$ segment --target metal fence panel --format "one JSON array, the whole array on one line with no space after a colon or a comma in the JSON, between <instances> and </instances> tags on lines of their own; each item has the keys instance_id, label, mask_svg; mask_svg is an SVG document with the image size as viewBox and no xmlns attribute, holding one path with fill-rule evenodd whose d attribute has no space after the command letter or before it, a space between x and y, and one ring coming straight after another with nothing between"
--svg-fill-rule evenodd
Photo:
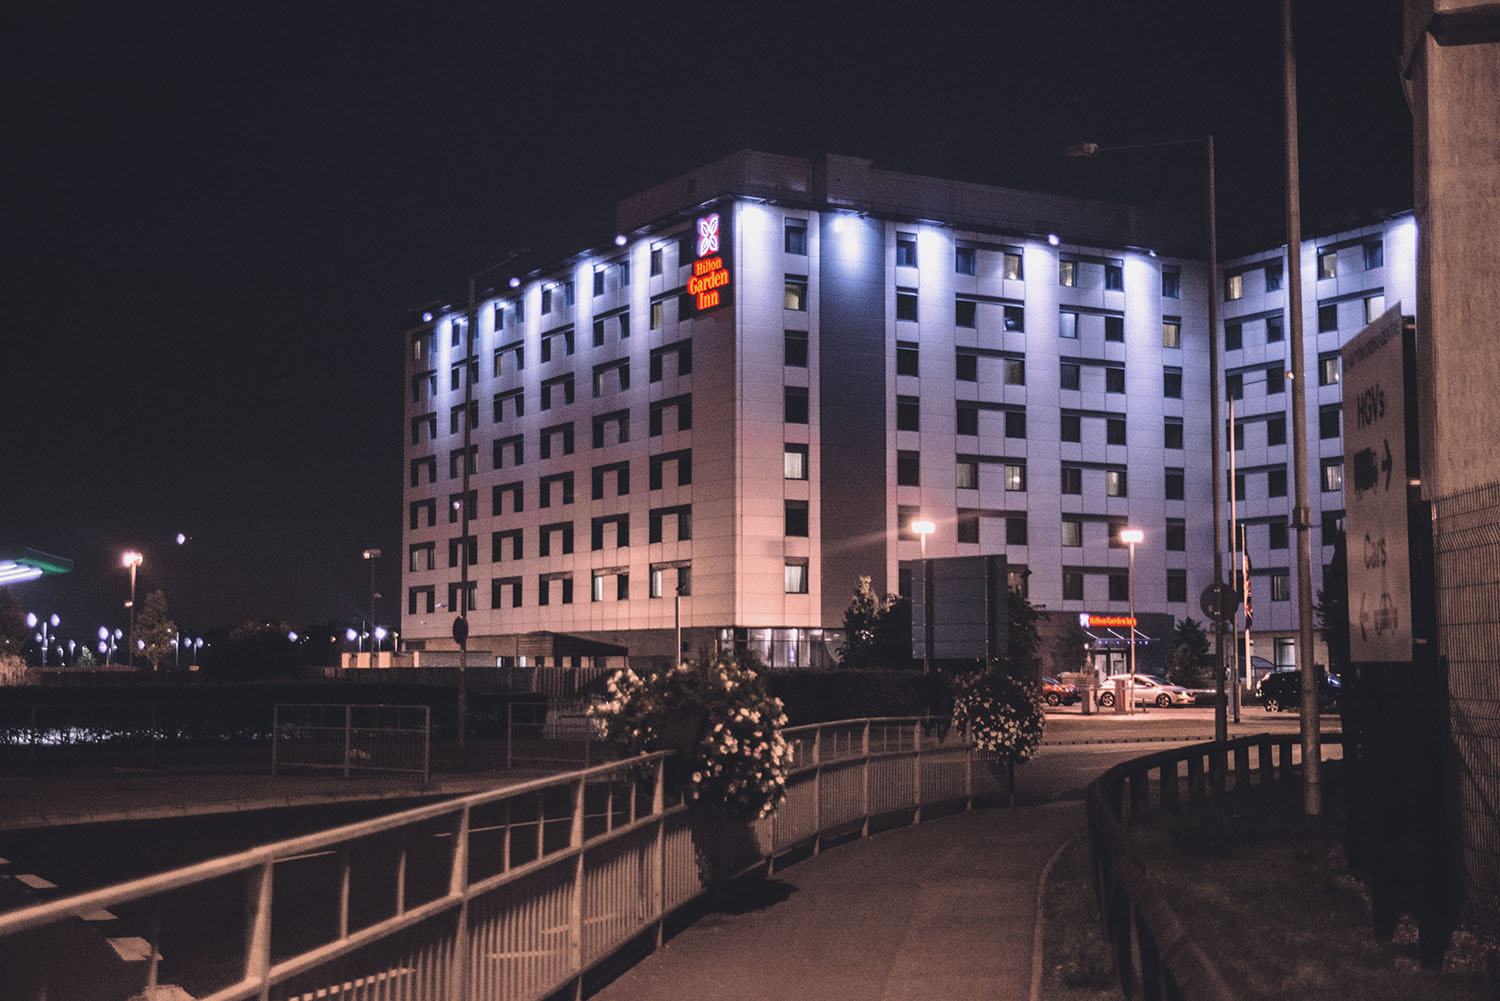
<instances>
[{"instance_id":1,"label":"metal fence panel","mask_svg":"<svg viewBox=\"0 0 1500 1001\"><path fill-rule=\"evenodd\" d=\"M430 766L430 707L414 705L369 705L277 704L273 710L272 773L291 768L340 771L346 777L356 772L408 774L427 780Z\"/></svg>"}]
</instances>

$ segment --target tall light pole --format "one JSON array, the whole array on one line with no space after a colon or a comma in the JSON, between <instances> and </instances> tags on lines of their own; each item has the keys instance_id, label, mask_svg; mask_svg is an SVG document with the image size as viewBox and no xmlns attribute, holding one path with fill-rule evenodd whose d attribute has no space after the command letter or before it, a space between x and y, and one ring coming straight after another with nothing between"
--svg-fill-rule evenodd
<instances>
[{"instance_id":1,"label":"tall light pole","mask_svg":"<svg viewBox=\"0 0 1500 1001\"><path fill-rule=\"evenodd\" d=\"M927 571L926 545L928 535L934 533L936 525L929 519L916 519L911 524L911 531L918 535L920 540L923 589L923 675L930 673L930 650L933 631L931 627L931 605L928 586L930 581Z\"/></svg>"},{"instance_id":2,"label":"tall light pole","mask_svg":"<svg viewBox=\"0 0 1500 1001\"><path fill-rule=\"evenodd\" d=\"M1135 550L1137 545L1143 541L1144 533L1141 529L1127 527L1119 531L1119 539L1129 546L1129 575L1128 579L1129 591L1130 638L1129 651L1129 668L1132 688L1136 671L1136 637L1137 633L1135 603Z\"/></svg>"},{"instance_id":3,"label":"tall light pole","mask_svg":"<svg viewBox=\"0 0 1500 1001\"><path fill-rule=\"evenodd\" d=\"M683 592L683 585L680 578L681 574L680 568L677 574L679 578L675 586L674 605L674 616L675 648L673 664L674 669L682 660L680 603Z\"/></svg>"},{"instance_id":4,"label":"tall light pole","mask_svg":"<svg viewBox=\"0 0 1500 1001\"><path fill-rule=\"evenodd\" d=\"M1223 481L1220 439L1220 368L1217 297L1221 294L1217 254L1216 188L1214 138L1211 133L1200 139L1184 139L1106 147L1093 143L1084 143L1069 147L1065 154L1070 157L1090 157L1106 152L1174 146L1203 144L1206 158L1206 220L1209 269L1208 310L1210 383L1210 419L1213 532L1213 575L1216 595L1223 593ZM1220 616L1214 616L1216 678L1215 739L1221 743L1227 741L1227 720L1224 619ZM1222 774L1216 769L1216 784L1222 780Z\"/></svg>"},{"instance_id":5,"label":"tall light pole","mask_svg":"<svg viewBox=\"0 0 1500 1001\"><path fill-rule=\"evenodd\" d=\"M56 612L47 617L40 618L33 613L28 613L26 621L29 629L40 629L35 638L40 645L41 653L41 666L46 667L48 650L51 640L55 635L55 630L60 624L60 617Z\"/></svg>"},{"instance_id":6,"label":"tall light pole","mask_svg":"<svg viewBox=\"0 0 1500 1001\"><path fill-rule=\"evenodd\" d=\"M369 548L362 551L362 558L369 563L370 573L370 585L369 589L370 601L370 612L369 627L372 633L375 629L375 604L377 596L375 588L375 560L381 557L382 551L377 548ZM372 654L371 668L374 666L373 653Z\"/></svg>"},{"instance_id":7,"label":"tall light pole","mask_svg":"<svg viewBox=\"0 0 1500 1001\"><path fill-rule=\"evenodd\" d=\"M122 566L129 570L130 578L130 596L127 605L129 612L129 638L128 651L129 665L133 667L136 646L134 629L135 613L135 594L137 570L143 560L142 554L134 550L123 553L121 558Z\"/></svg>"}]
</instances>

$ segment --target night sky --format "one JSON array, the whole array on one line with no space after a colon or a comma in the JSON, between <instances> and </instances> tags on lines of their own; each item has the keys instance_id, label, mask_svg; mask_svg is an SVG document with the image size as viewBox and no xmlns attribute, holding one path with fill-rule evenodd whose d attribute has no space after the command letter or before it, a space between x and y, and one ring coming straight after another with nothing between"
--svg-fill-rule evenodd
<instances>
[{"instance_id":1,"label":"night sky","mask_svg":"<svg viewBox=\"0 0 1500 1001\"><path fill-rule=\"evenodd\" d=\"M742 147L810 156L833 152L873 158L880 167L1134 201L1201 199L1201 163L1190 148L1064 162L1062 149L1083 139L1112 144L1217 134L1221 238L1225 255L1275 244L1283 238L1279 3L995 3L985 14L939 4L901 5L901 17L854 5L755 5L753 14L725 5L456 5L437 13L366 4L236 5L196 4L95 4L5 17L5 316L0 373L0 544L29 546L74 560L73 573L12 588L26 609L62 614L64 637L124 623L122 549L143 551L139 593L161 588L183 629L198 632L253 617L311 623L366 615L369 580L361 549L379 546L380 620L396 618L402 521L403 325L412 308L460 298L468 275L525 246L528 269L609 238L616 200ZM1315 17L1299 25L1304 233L1411 206L1411 126L1397 74L1397 24L1382 2L1319 0Z\"/></svg>"}]
</instances>

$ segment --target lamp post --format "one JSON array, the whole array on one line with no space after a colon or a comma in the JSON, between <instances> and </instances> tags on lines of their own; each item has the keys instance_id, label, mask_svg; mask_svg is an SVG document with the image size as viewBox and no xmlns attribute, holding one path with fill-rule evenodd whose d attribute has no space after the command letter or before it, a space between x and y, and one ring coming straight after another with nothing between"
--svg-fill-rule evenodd
<instances>
[{"instance_id":1,"label":"lamp post","mask_svg":"<svg viewBox=\"0 0 1500 1001\"><path fill-rule=\"evenodd\" d=\"M1144 540L1144 532L1138 528L1128 527L1119 531L1119 539L1129 546L1129 574L1128 578L1129 592L1130 637L1129 658L1130 687L1133 688L1136 671L1136 637L1137 633L1135 605L1135 550L1137 545ZM1129 700L1133 710L1133 691Z\"/></svg>"},{"instance_id":2,"label":"lamp post","mask_svg":"<svg viewBox=\"0 0 1500 1001\"><path fill-rule=\"evenodd\" d=\"M129 570L130 578L129 600L127 604L129 611L129 638L128 651L129 665L133 666L136 646L134 628L135 613L134 609L136 580L137 570L143 560L142 555L134 550L123 553L121 558L122 566Z\"/></svg>"},{"instance_id":3,"label":"lamp post","mask_svg":"<svg viewBox=\"0 0 1500 1001\"><path fill-rule=\"evenodd\" d=\"M935 523L926 519L917 519L910 524L911 531L918 535L920 541L923 588L923 675L930 673L930 661L932 633L931 622L931 605L928 586L929 582L926 552L927 537L935 531Z\"/></svg>"},{"instance_id":4,"label":"lamp post","mask_svg":"<svg viewBox=\"0 0 1500 1001\"><path fill-rule=\"evenodd\" d=\"M54 635L51 631L56 629L60 624L60 617L56 612L47 617L41 619L33 613L28 613L26 621L29 629L40 629L35 635L36 641L40 644L41 654L41 666L46 667L49 644Z\"/></svg>"},{"instance_id":5,"label":"lamp post","mask_svg":"<svg viewBox=\"0 0 1500 1001\"><path fill-rule=\"evenodd\" d=\"M1093 157L1102 152L1109 152L1203 144L1206 158L1206 218L1209 267L1208 313L1210 380L1210 415L1213 534L1213 572L1215 588L1223 590L1223 484L1220 439L1220 365L1218 325L1218 297L1220 293L1217 246L1216 193L1214 137L1211 133L1200 139L1181 139L1103 147L1093 141L1067 147L1066 155L1070 157ZM1227 740L1227 724L1225 670L1225 633L1223 619L1216 616L1214 621L1216 674L1215 740L1221 743ZM1223 780L1220 771L1215 769L1216 783Z\"/></svg>"},{"instance_id":6,"label":"lamp post","mask_svg":"<svg viewBox=\"0 0 1500 1001\"><path fill-rule=\"evenodd\" d=\"M679 578L674 589L674 621L675 643L673 664L674 669L682 660L680 603L683 593L683 585L681 579L681 572L679 568L678 573Z\"/></svg>"},{"instance_id":7,"label":"lamp post","mask_svg":"<svg viewBox=\"0 0 1500 1001\"><path fill-rule=\"evenodd\" d=\"M362 558L369 563L370 571L370 584L369 588L370 602L370 616L369 620L371 629L375 628L375 606L377 595L375 588L375 560L381 557L382 551L378 548L368 548L362 551Z\"/></svg>"}]
</instances>

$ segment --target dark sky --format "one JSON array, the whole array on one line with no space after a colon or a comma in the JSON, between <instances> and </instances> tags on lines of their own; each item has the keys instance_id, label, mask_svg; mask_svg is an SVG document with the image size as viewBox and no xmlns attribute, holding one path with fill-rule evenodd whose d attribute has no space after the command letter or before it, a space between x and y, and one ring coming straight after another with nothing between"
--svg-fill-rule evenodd
<instances>
[{"instance_id":1,"label":"dark sky","mask_svg":"<svg viewBox=\"0 0 1500 1001\"><path fill-rule=\"evenodd\" d=\"M436 13L379 4L85 4L4 17L6 314L0 368L0 544L30 546L74 559L73 573L14 588L25 608L63 614L65 635L123 623L123 548L143 551L140 590L164 589L175 618L190 631L272 616L307 622L360 617L369 597L362 547L380 546L381 619L395 616L402 514L402 324L410 308L459 295L468 274L521 247L568 252L606 239L617 199L738 148L870 156L881 166L980 181L1138 200L1199 200L1201 167L1189 148L1064 163L1060 150L1082 138L1110 144L1217 134L1222 238L1227 254L1283 240L1279 3L993 3L985 13L941 5L755 5L753 14L728 5L454 5ZM1298 33L1305 231L1411 205L1410 122L1396 72L1396 27L1378 1L1322 0Z\"/></svg>"}]
</instances>

